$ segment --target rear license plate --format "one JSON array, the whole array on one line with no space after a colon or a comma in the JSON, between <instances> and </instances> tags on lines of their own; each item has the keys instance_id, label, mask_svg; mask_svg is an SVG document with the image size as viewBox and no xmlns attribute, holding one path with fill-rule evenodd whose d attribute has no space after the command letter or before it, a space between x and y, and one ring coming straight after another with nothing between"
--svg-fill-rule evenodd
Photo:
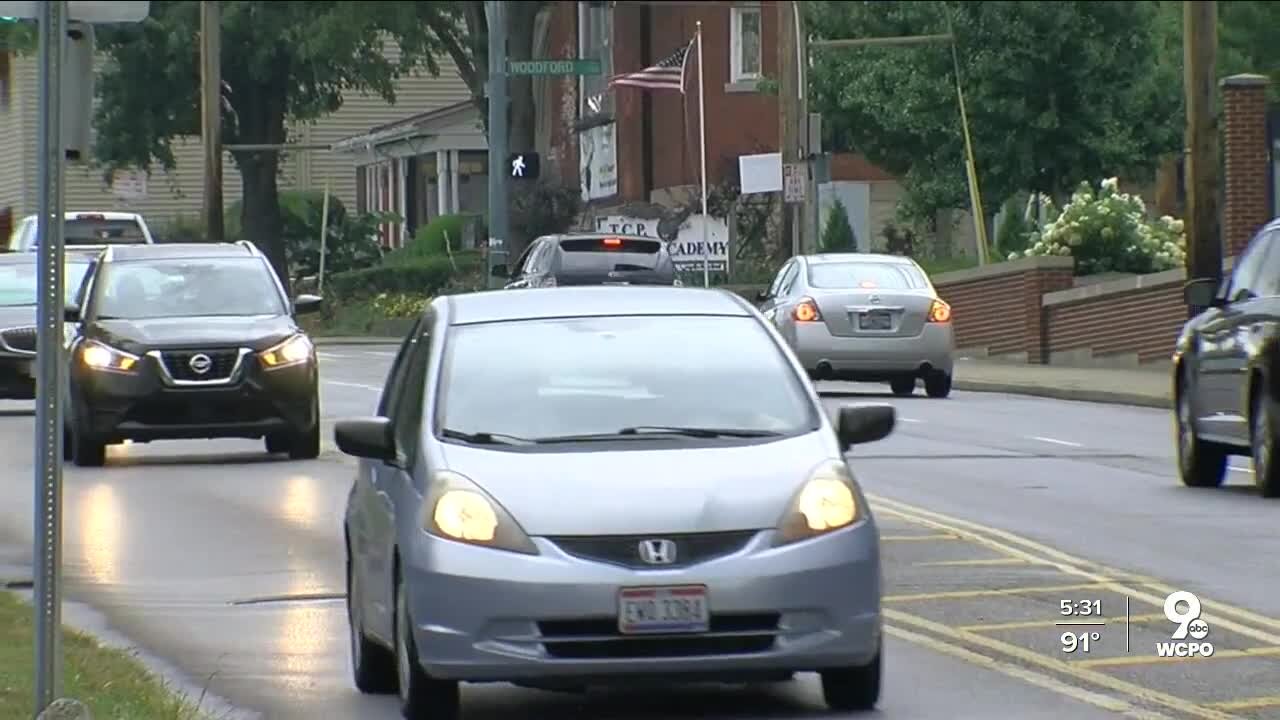
<instances>
[{"instance_id":1,"label":"rear license plate","mask_svg":"<svg viewBox=\"0 0 1280 720\"><path fill-rule=\"evenodd\" d=\"M880 311L873 311L860 314L859 320L859 329L866 330L890 330L892 327L892 317L888 312Z\"/></svg>"},{"instance_id":2,"label":"rear license plate","mask_svg":"<svg viewBox=\"0 0 1280 720\"><path fill-rule=\"evenodd\" d=\"M622 588L619 594L618 625L619 631L625 634L696 633L709 631L709 610L706 586L667 586L663 587L648 587Z\"/></svg>"}]
</instances>

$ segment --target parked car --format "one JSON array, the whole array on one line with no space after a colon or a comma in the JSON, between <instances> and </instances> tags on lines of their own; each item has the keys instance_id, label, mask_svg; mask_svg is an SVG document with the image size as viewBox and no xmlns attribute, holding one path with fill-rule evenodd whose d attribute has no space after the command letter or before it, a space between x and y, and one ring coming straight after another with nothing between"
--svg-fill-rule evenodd
<instances>
[{"instance_id":1,"label":"parked car","mask_svg":"<svg viewBox=\"0 0 1280 720\"><path fill-rule=\"evenodd\" d=\"M92 247L101 248L108 245L131 244L153 244L155 240L143 216L135 213L103 211L67 212L64 216L64 246L69 247ZM30 252L37 248L37 216L31 215L24 218L15 228L9 241L10 252Z\"/></svg>"},{"instance_id":2,"label":"parked car","mask_svg":"<svg viewBox=\"0 0 1280 720\"><path fill-rule=\"evenodd\" d=\"M940 298L925 271L910 258L890 255L841 253L793 257L780 269L768 289L757 297L764 315L771 320L796 353L812 379L887 382L895 395L910 396L921 379L929 397L944 398L951 393L955 348L951 306Z\"/></svg>"},{"instance_id":3,"label":"parked car","mask_svg":"<svg viewBox=\"0 0 1280 720\"><path fill-rule=\"evenodd\" d=\"M35 399L36 392L34 363L37 357L37 316L38 310L37 255L30 253L0 255L0 399ZM93 255L67 253L64 263L64 303L73 305L93 261ZM65 324L65 335L74 334L74 324Z\"/></svg>"},{"instance_id":4,"label":"parked car","mask_svg":"<svg viewBox=\"0 0 1280 720\"><path fill-rule=\"evenodd\" d=\"M819 672L826 703L837 712L872 708L879 698L881 678L881 563L875 519L844 455L852 446L889 436L896 419L892 405L844 407L831 419L780 337L745 300L725 290L593 287L448 295L434 299L403 341L373 417L340 421L334 429L338 448L359 460L344 519L353 680L362 692L398 692L405 718L457 719L460 682L513 682L531 687L574 688L660 676L672 679L779 680L798 672ZM519 362L494 362L515 353Z\"/></svg>"},{"instance_id":5,"label":"parked car","mask_svg":"<svg viewBox=\"0 0 1280 720\"><path fill-rule=\"evenodd\" d=\"M1194 487L1218 487L1225 478L1229 456L1251 456L1255 482L1263 497L1280 497L1280 465L1275 458L1280 428L1280 223L1277 219L1258 232L1236 262L1230 274L1219 283L1207 278L1193 279L1184 286L1184 299L1189 306L1203 310L1184 325L1173 354L1178 462L1182 483Z\"/></svg>"},{"instance_id":6,"label":"parked car","mask_svg":"<svg viewBox=\"0 0 1280 720\"><path fill-rule=\"evenodd\" d=\"M508 289L534 288L573 285L680 285L672 259L663 241L644 237L584 233L538 237L520 256L510 270ZM508 277L508 267L497 265L494 272L498 277Z\"/></svg>"}]
</instances>

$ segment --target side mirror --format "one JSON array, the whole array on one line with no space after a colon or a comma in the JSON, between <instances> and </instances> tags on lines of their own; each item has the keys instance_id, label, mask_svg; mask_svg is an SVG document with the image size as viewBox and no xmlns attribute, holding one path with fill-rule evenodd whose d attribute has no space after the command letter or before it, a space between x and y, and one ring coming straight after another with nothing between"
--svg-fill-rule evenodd
<instances>
[{"instance_id":1,"label":"side mirror","mask_svg":"<svg viewBox=\"0 0 1280 720\"><path fill-rule=\"evenodd\" d=\"M318 312L321 308L324 300L319 296L308 294L304 294L298 296L293 302L293 309L295 314L300 315Z\"/></svg>"},{"instance_id":2,"label":"side mirror","mask_svg":"<svg viewBox=\"0 0 1280 720\"><path fill-rule=\"evenodd\" d=\"M854 445L863 444L878 441L890 435L896 424L896 411L892 405L882 404L878 405L849 406L840 408L837 423L837 434L843 451L847 451Z\"/></svg>"},{"instance_id":3,"label":"side mirror","mask_svg":"<svg viewBox=\"0 0 1280 720\"><path fill-rule=\"evenodd\" d=\"M1221 305L1216 296L1217 284L1211 278L1197 278L1184 283L1183 292L1184 302L1190 307L1213 307Z\"/></svg>"},{"instance_id":4,"label":"side mirror","mask_svg":"<svg viewBox=\"0 0 1280 720\"><path fill-rule=\"evenodd\" d=\"M336 443L342 452L355 457L392 462L396 457L395 441L391 421L384 417L372 417L338 421L335 425L334 434Z\"/></svg>"},{"instance_id":5,"label":"side mirror","mask_svg":"<svg viewBox=\"0 0 1280 720\"><path fill-rule=\"evenodd\" d=\"M79 306L75 304L69 303L64 306L64 322L73 323L80 323L81 310Z\"/></svg>"},{"instance_id":6,"label":"side mirror","mask_svg":"<svg viewBox=\"0 0 1280 720\"><path fill-rule=\"evenodd\" d=\"M504 278L509 277L509 272L506 264L495 264L491 270L491 275L495 277Z\"/></svg>"}]
</instances>

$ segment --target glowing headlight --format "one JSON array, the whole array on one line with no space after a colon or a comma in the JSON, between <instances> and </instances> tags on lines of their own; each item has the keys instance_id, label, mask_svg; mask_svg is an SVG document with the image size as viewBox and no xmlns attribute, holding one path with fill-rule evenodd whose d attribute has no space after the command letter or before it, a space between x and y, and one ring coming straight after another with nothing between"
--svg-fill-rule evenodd
<instances>
[{"instance_id":1,"label":"glowing headlight","mask_svg":"<svg viewBox=\"0 0 1280 720\"><path fill-rule=\"evenodd\" d=\"M81 360L87 367L97 370L121 372L132 372L140 361L139 357L95 341L87 341L81 346L80 355Z\"/></svg>"},{"instance_id":2,"label":"glowing headlight","mask_svg":"<svg viewBox=\"0 0 1280 720\"><path fill-rule=\"evenodd\" d=\"M309 361L312 356L313 348L311 341L304 335L296 335L281 343L261 352L260 356L264 365L269 369L298 365Z\"/></svg>"},{"instance_id":3,"label":"glowing headlight","mask_svg":"<svg viewBox=\"0 0 1280 720\"><path fill-rule=\"evenodd\" d=\"M441 471L434 475L426 496L424 506L423 528L430 534L456 541L527 554L538 554L537 548L506 510L468 478L452 471Z\"/></svg>"},{"instance_id":4,"label":"glowing headlight","mask_svg":"<svg viewBox=\"0 0 1280 720\"><path fill-rule=\"evenodd\" d=\"M777 544L787 544L812 537L853 524L862 515L852 479L845 464L840 461L833 460L824 463L814 470L809 479L795 496L778 526Z\"/></svg>"}]
</instances>

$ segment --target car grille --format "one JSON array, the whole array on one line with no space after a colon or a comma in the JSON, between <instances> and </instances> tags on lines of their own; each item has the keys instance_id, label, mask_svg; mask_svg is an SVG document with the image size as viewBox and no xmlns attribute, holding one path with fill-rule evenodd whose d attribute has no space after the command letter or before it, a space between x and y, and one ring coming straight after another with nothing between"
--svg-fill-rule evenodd
<instances>
[{"instance_id":1,"label":"car grille","mask_svg":"<svg viewBox=\"0 0 1280 720\"><path fill-rule=\"evenodd\" d=\"M167 351L161 353L162 361L169 374L175 381L223 381L229 378L234 370L240 353L238 349L220 349L222 350L190 351ZM191 367L191 359L198 355L206 355L212 363L207 373L196 373Z\"/></svg>"},{"instance_id":2,"label":"car grille","mask_svg":"<svg viewBox=\"0 0 1280 720\"><path fill-rule=\"evenodd\" d=\"M583 559L637 569L681 568L709 561L732 554L742 549L756 535L756 531L728 532L675 535L595 536L568 536L548 538L566 553ZM639 554L642 541L664 539L676 543L675 562L658 565L644 562Z\"/></svg>"},{"instance_id":3,"label":"car grille","mask_svg":"<svg viewBox=\"0 0 1280 720\"><path fill-rule=\"evenodd\" d=\"M780 615L776 613L759 614L712 614L709 632L689 635L630 636L619 633L616 618L606 618L540 621L538 627L544 651L554 659L661 658L751 654L765 652L774 647Z\"/></svg>"},{"instance_id":4,"label":"car grille","mask_svg":"<svg viewBox=\"0 0 1280 720\"><path fill-rule=\"evenodd\" d=\"M14 351L20 352L35 353L37 349L37 329L33 326L7 329L0 333L0 338L5 346Z\"/></svg>"}]
</instances>

